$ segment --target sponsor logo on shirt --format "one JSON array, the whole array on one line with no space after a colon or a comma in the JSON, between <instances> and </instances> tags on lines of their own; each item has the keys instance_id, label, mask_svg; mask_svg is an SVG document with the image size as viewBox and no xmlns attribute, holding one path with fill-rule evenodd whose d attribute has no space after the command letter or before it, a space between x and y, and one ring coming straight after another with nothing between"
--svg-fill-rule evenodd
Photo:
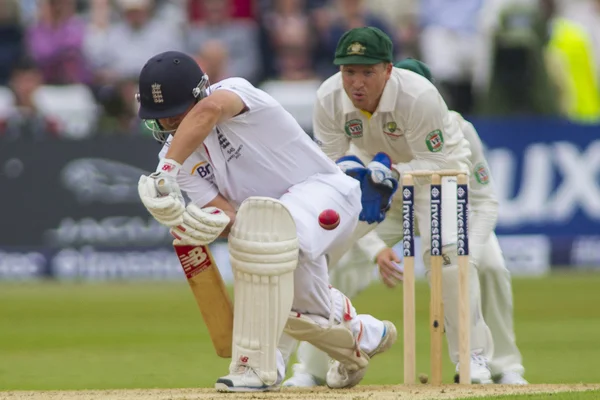
<instances>
[{"instance_id":1,"label":"sponsor logo on shirt","mask_svg":"<svg viewBox=\"0 0 600 400\"><path fill-rule=\"evenodd\" d=\"M402 136L403 136L403 133L399 131L398 126L397 128L397 123L393 121L384 124L383 128L383 132L392 139L397 139Z\"/></svg>"},{"instance_id":2,"label":"sponsor logo on shirt","mask_svg":"<svg viewBox=\"0 0 600 400\"><path fill-rule=\"evenodd\" d=\"M347 136L352 139L359 138L363 137L363 125L361 120L359 119L354 119L347 121L344 128Z\"/></svg>"},{"instance_id":3,"label":"sponsor logo on shirt","mask_svg":"<svg viewBox=\"0 0 600 400\"><path fill-rule=\"evenodd\" d=\"M196 174L202 178L214 184L214 180L213 169L212 165L205 161L202 161L194 166L191 172L192 175Z\"/></svg>"},{"instance_id":4,"label":"sponsor logo on shirt","mask_svg":"<svg viewBox=\"0 0 600 400\"><path fill-rule=\"evenodd\" d=\"M443 150L444 144L444 140L443 135L441 130L437 129L429 133L426 137L425 141L428 148L430 152L439 152Z\"/></svg>"},{"instance_id":5,"label":"sponsor logo on shirt","mask_svg":"<svg viewBox=\"0 0 600 400\"><path fill-rule=\"evenodd\" d=\"M483 185L487 185L489 182L489 177L490 175L488 171L487 166L483 163L479 163L475 165L474 170L474 175L476 179L479 183Z\"/></svg>"}]
</instances>

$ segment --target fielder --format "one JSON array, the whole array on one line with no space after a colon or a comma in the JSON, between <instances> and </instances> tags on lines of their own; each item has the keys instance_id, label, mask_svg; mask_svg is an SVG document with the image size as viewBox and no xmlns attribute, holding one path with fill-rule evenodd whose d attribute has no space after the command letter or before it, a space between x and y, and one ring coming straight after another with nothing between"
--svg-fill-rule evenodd
<instances>
[{"instance_id":1,"label":"fielder","mask_svg":"<svg viewBox=\"0 0 600 400\"><path fill-rule=\"evenodd\" d=\"M139 116L153 127L156 137L164 143L156 173L140 177L138 190L143 204L158 221L170 228L176 244L207 245L221 235L227 236L234 277L234 326L231 362L228 375L217 380L216 389L222 391L262 391L277 390L285 374L285 367L295 339L309 342L336 360L327 373L326 382L332 389L355 386L365 374L370 358L390 348L396 339L396 329L391 322L378 320L370 315L358 315L347 297L329 285L325 254L348 240L355 228L362 208L359 182L346 175L322 153L291 116L271 97L242 78L230 78L210 86L208 78L192 58L180 52L166 52L153 57L144 65L139 78ZM338 229L328 231L319 227L318 216L324 209L334 209L341 215ZM187 192L191 202L185 206L181 190Z\"/></svg>"},{"instance_id":2,"label":"fielder","mask_svg":"<svg viewBox=\"0 0 600 400\"><path fill-rule=\"evenodd\" d=\"M367 27L349 30L339 40L333 63L340 66L340 72L325 81L317 92L313 123L315 139L325 153L333 160L353 158L356 163L354 169L366 168L364 164L379 152L386 152L393 161L393 169L399 174L412 170L460 169L467 173L472 169L470 147L457 120L453 118L441 96L433 84L418 74L393 67L393 52L391 39L377 28ZM442 213L444 267L443 265L443 298L446 320L447 341L452 353L458 349L458 272L456 248L456 189L444 179L442 209L451 211ZM481 302L476 268L470 264L471 344L471 382L476 383L491 383L491 375L487 362L493 353L493 344L489 329L481 316ZM429 195L429 179L416 179L415 213L418 226L428 226L430 218ZM385 220L394 235L383 239L394 245L402 239L402 201L393 202ZM430 233L427 229L421 232L425 265L429 267L429 251ZM385 251L386 263L391 265L398 260L392 251ZM351 143L357 156L347 156ZM390 280L399 278L397 272L390 271ZM375 249L376 254L387 246L382 245ZM285 385L295 385L293 381L287 381Z\"/></svg>"},{"instance_id":3,"label":"fielder","mask_svg":"<svg viewBox=\"0 0 600 400\"><path fill-rule=\"evenodd\" d=\"M524 369L521 355L515 341L513 325L513 310L510 274L506 267L494 230L496 225L498 204L487 162L484 156L483 146L475 128L458 113L451 111L450 116L460 125L465 137L469 141L472 153L471 159L472 167L469 185L470 211L469 239L470 247L470 261L476 266L481 287L483 317L491 331L494 344L494 353L488 363L494 382L501 384L528 384L523 377ZM391 247L398 243L397 223L390 214L387 219L372 232L360 239L330 272L330 282L351 298L377 278L373 276L374 261L378 264L382 280L388 287L394 287L400 279L396 263L400 260ZM300 362L294 366L294 376L284 383L290 386L313 386L321 383L328 360L327 356L304 341L299 347L297 355ZM431 80L431 75L427 66L417 60L407 59L394 66L415 72ZM459 357L455 348L450 351L451 358L455 363Z\"/></svg>"}]
</instances>

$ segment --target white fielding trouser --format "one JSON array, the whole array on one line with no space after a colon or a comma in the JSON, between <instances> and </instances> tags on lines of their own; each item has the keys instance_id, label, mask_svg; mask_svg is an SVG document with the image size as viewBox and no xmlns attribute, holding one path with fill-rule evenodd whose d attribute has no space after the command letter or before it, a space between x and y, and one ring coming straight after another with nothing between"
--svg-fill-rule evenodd
<instances>
[{"instance_id":1,"label":"white fielding trouser","mask_svg":"<svg viewBox=\"0 0 600 400\"><path fill-rule=\"evenodd\" d=\"M490 357L489 365L493 376L512 371L522 375L524 371L521 354L516 344L513 326L513 308L511 278L506 266L496 235L492 234L481 252L481 260L471 260L471 301L475 316L471 319L475 326L472 327L472 350ZM330 271L330 283L351 298L364 289L377 278L373 272L376 266L373 260L358 245L354 245ZM387 216L385 221L376 228L376 232L389 247L393 247L402 239L401 222L402 215L401 201L396 201ZM298 358L305 371L319 378L323 378L327 370L328 357L307 343L302 343L298 350ZM453 207L443 205L443 227L456 227L456 213L445 211ZM458 362L457 343L449 343L459 336L447 330L448 336L450 356L454 362ZM422 197L429 196L428 188L418 188L415 204L428 204L428 200ZM458 292L444 285L446 318L449 316L447 300L448 296L458 297ZM429 249L428 243L429 229L423 229L422 233L423 253L428 253ZM421 207L421 219L416 208L417 221L429 220L429 215L425 207ZM448 202L456 193L444 186L443 193ZM456 247L444 240L444 250L450 253ZM444 266L445 270L456 265L454 261L451 266ZM445 231L442 236L448 238L449 234Z\"/></svg>"}]
</instances>

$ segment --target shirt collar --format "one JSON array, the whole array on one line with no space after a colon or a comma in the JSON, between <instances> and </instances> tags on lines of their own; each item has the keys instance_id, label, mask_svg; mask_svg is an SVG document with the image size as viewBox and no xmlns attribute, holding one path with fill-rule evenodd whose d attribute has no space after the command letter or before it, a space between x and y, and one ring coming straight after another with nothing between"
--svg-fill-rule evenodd
<instances>
[{"instance_id":1,"label":"shirt collar","mask_svg":"<svg viewBox=\"0 0 600 400\"><path fill-rule=\"evenodd\" d=\"M397 97L398 97L398 86L396 81L392 75L385 85L378 107L376 112L392 112L395 110Z\"/></svg>"},{"instance_id":2,"label":"shirt collar","mask_svg":"<svg viewBox=\"0 0 600 400\"><path fill-rule=\"evenodd\" d=\"M349 97L346 92L342 86L342 109L344 114L349 114L353 112L357 112L358 110L359 109L355 108Z\"/></svg>"}]
</instances>

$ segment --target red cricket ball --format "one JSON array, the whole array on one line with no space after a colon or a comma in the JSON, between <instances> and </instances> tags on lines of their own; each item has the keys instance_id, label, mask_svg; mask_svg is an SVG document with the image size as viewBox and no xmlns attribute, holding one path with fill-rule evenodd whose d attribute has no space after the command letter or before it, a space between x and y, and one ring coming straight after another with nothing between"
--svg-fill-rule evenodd
<instances>
[{"instance_id":1,"label":"red cricket ball","mask_svg":"<svg viewBox=\"0 0 600 400\"><path fill-rule=\"evenodd\" d=\"M326 209L320 213L319 218L319 224L323 229L330 230L335 229L339 225L340 221L340 217L339 213L334 210L330 209Z\"/></svg>"}]
</instances>

